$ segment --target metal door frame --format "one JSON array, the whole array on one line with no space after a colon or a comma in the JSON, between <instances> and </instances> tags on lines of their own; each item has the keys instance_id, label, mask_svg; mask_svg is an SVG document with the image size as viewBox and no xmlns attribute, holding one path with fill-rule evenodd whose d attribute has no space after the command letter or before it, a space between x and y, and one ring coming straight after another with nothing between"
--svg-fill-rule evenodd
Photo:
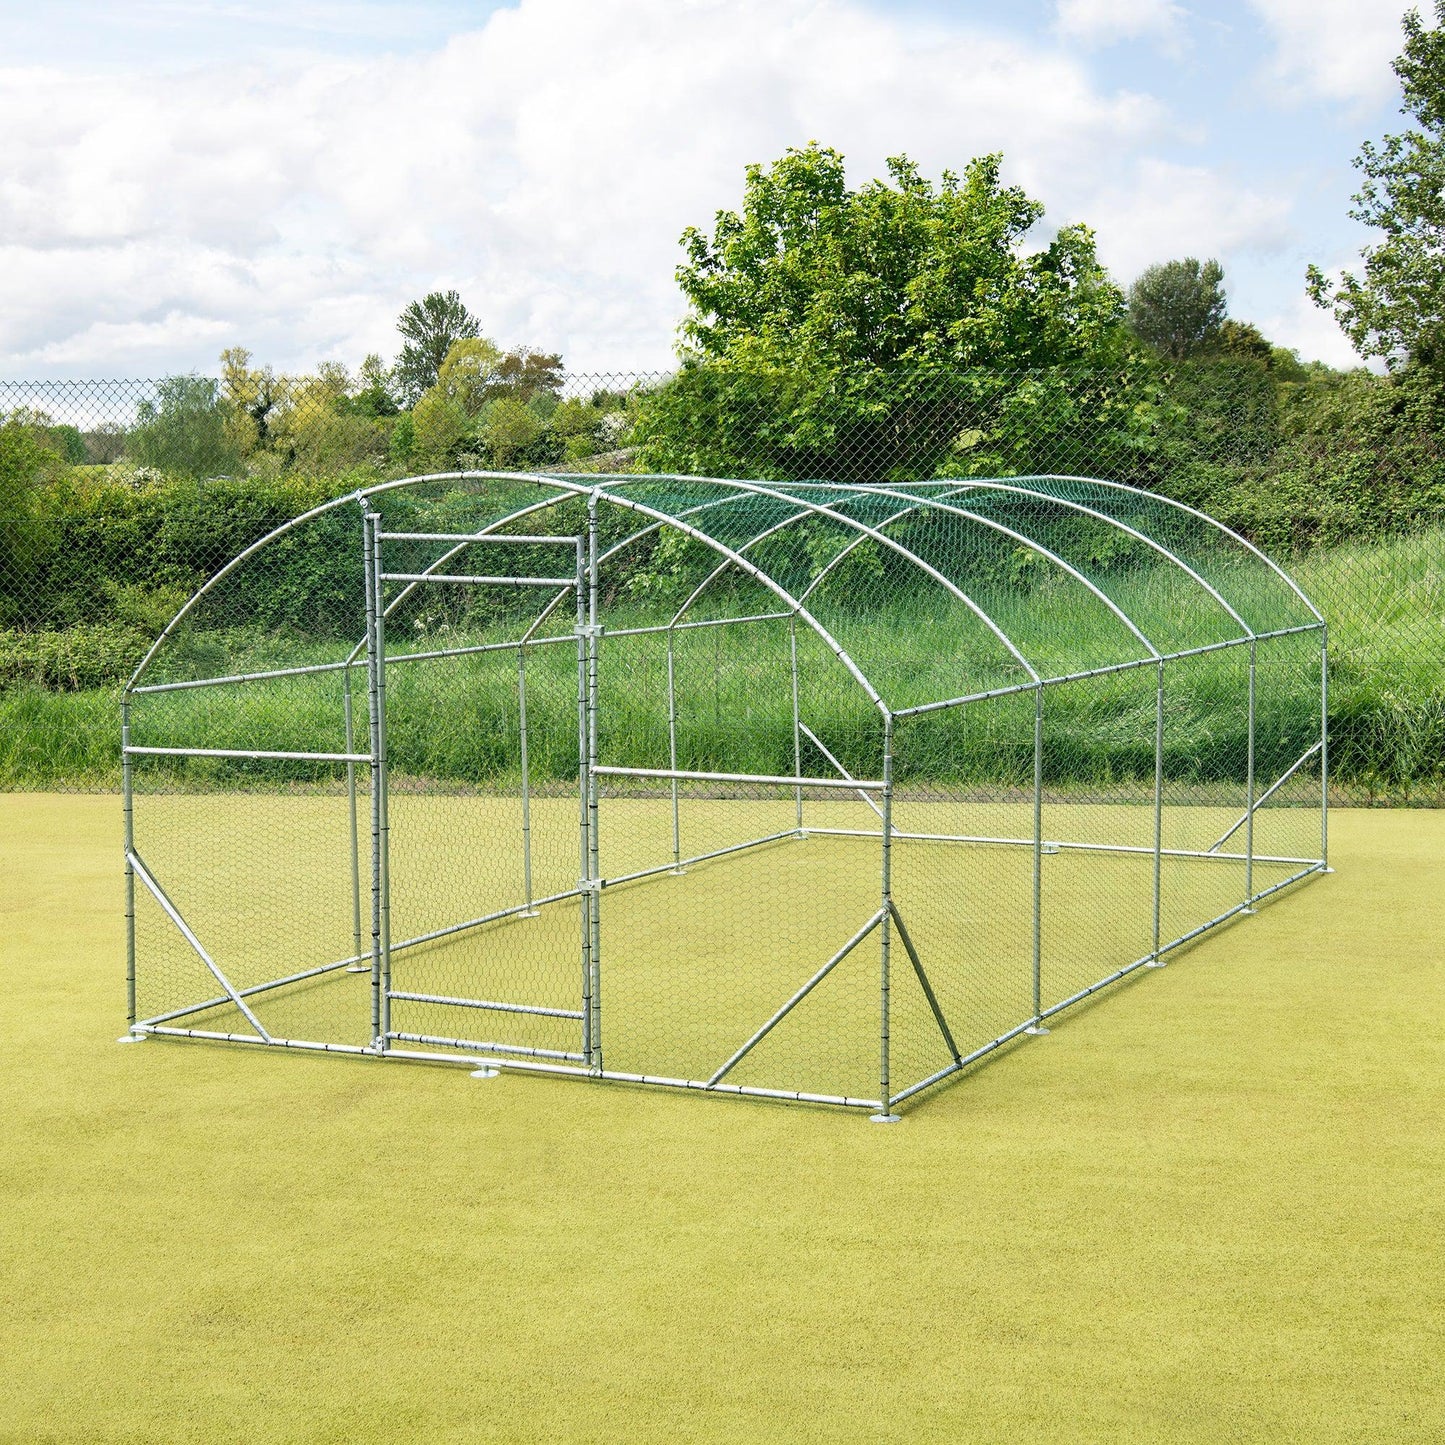
<instances>
[{"instance_id":1,"label":"metal door frame","mask_svg":"<svg viewBox=\"0 0 1445 1445\"><path fill-rule=\"evenodd\" d=\"M372 1052L386 1054L393 1043L424 1044L600 1067L600 1023L597 1006L600 885L596 881L596 786L592 771L596 745L597 650L596 509L589 515L589 537L482 533L444 533L385 530L381 514L367 508L363 518L366 607L365 659L367 672L371 775L371 896ZM517 641L428 651L426 660L467 655L479 651L516 650L523 829L523 902L393 943L391 939L385 621L389 609L382 590L386 582L403 583L408 590L429 584L545 587L554 590L554 598ZM396 952L511 916L535 917L539 905L560 902L575 895L579 901L581 956L579 1009L414 992L394 987L392 957ZM578 657L579 879L576 887L537 899L532 890L530 807L526 705L526 659L538 626L570 590L576 597L575 637ZM382 547L388 540L451 542L456 553L469 543L571 547L576 560L570 577L529 577L491 574L385 571ZM548 1049L490 1040L448 1038L392 1029L392 1000L474 1008L485 1012L575 1019L580 1025L580 1049Z\"/></svg>"}]
</instances>

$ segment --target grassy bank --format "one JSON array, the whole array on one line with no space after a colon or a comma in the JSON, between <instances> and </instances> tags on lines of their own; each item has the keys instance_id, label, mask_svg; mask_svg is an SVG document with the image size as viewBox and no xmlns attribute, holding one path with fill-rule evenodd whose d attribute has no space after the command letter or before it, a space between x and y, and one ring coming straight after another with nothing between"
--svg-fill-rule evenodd
<instances>
[{"instance_id":1,"label":"grassy bank","mask_svg":"<svg viewBox=\"0 0 1445 1445\"><path fill-rule=\"evenodd\" d=\"M1445 566L1445 531L1306 554L1292 570L1331 620L1331 773L1356 798L1431 803L1445 791ZM680 633L676 657L682 766L789 772L793 743L785 623ZM515 657L501 655L390 669L391 758L398 772L486 785L515 771L518 718ZM956 610L896 597L865 616L841 598L817 603L825 621L895 707L1019 680L991 639ZM153 744L340 750L344 745L340 677L332 676L137 701L137 740ZM47 686L21 678L0 690L0 787L114 787L119 778L116 688ZM1055 784L1103 782L1152 774L1153 683L1141 673L1050 690L1046 720L1046 777ZM1179 782L1243 779L1243 653L1236 651L1172 668L1166 693L1166 775ZM1015 699L913 724L900 732L899 769L914 778L1012 784L1032 768L1032 707ZM1139 646L1101 606L1062 587L983 595L988 608L1046 672L1138 657ZM603 644L603 746L612 757L655 766L666 763L666 652L659 639L612 638ZM1260 773L1264 777L1293 761L1313 735L1311 644L1304 639L1260 646ZM877 768L877 728L864 696L811 634L801 635L804 719L852 769ZM535 648L529 655L528 703L533 774L542 780L576 775L575 652L565 643ZM1202 610L1179 615L1176 590L1154 569L1111 581L1111 596L1166 649L1216 640L1219 621ZM183 645L208 648L203 673L334 660L338 650L289 631L231 629ZM399 618L392 647L458 646L503 637L495 623L427 632L427 618ZM608 616L613 628L656 620L622 604ZM356 678L357 714L364 716L364 678Z\"/></svg>"}]
</instances>

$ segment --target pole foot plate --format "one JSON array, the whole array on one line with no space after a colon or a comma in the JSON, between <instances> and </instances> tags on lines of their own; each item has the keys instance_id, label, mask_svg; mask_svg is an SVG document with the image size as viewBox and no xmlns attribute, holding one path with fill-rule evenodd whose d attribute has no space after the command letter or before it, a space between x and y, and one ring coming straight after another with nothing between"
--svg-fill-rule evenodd
<instances>
[{"instance_id":1,"label":"pole foot plate","mask_svg":"<svg viewBox=\"0 0 1445 1445\"><path fill-rule=\"evenodd\" d=\"M869 1116L869 1121L881 1124L895 1123L901 1121L901 1116L891 1113L878 1113Z\"/></svg>"},{"instance_id":2,"label":"pole foot plate","mask_svg":"<svg viewBox=\"0 0 1445 1445\"><path fill-rule=\"evenodd\" d=\"M370 964L358 964L356 965L348 965L344 971L349 974L370 974L372 970Z\"/></svg>"},{"instance_id":3,"label":"pole foot plate","mask_svg":"<svg viewBox=\"0 0 1445 1445\"><path fill-rule=\"evenodd\" d=\"M1154 959L1146 962L1145 967L1153 969L1158 968L1163 968L1168 966L1168 961L1163 959Z\"/></svg>"},{"instance_id":4,"label":"pole foot plate","mask_svg":"<svg viewBox=\"0 0 1445 1445\"><path fill-rule=\"evenodd\" d=\"M492 1079L498 1077L501 1071L495 1066L487 1064L481 1064L469 1073L469 1077L476 1079Z\"/></svg>"},{"instance_id":5,"label":"pole foot plate","mask_svg":"<svg viewBox=\"0 0 1445 1445\"><path fill-rule=\"evenodd\" d=\"M129 1033L120 1037L115 1041L119 1044L135 1044L143 1042L147 1039L145 1034Z\"/></svg>"},{"instance_id":6,"label":"pole foot plate","mask_svg":"<svg viewBox=\"0 0 1445 1445\"><path fill-rule=\"evenodd\" d=\"M1041 1024L1027 1027L1024 1031L1025 1035L1040 1036L1048 1035L1051 1032L1049 1028Z\"/></svg>"}]
</instances>

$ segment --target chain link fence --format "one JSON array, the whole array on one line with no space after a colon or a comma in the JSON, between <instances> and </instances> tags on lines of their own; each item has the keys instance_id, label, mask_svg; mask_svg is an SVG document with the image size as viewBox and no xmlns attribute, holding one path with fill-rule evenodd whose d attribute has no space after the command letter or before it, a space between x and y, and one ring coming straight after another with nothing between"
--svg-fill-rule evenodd
<instances>
[{"instance_id":1,"label":"chain link fence","mask_svg":"<svg viewBox=\"0 0 1445 1445\"><path fill-rule=\"evenodd\" d=\"M1183 501L1216 516L1283 562L1330 622L1332 783L1339 801L1438 804L1445 796L1445 478L1433 406L1388 379L1217 361L1167 373L891 373L841 378L766 374L700 366L675 373L547 376L403 400L334 368L303 379L260 374L137 380L0 384L0 789L117 789L119 688L161 628L204 580L274 527L329 498L394 477L458 468L575 473L680 472L784 481L814 478L888 486L927 479L1072 474L1116 480ZM270 660L308 658L316 637L353 623L355 580L320 534L292 538L264 583L252 579L236 602L237 628L267 636ZM919 625L867 547L835 563L839 591L873 599L879 665L887 667L888 641ZM663 534L606 584L630 600L674 598L691 576L682 542ZM1023 546L995 548L975 582L1003 608L1028 609L1048 582L1035 551ZM1091 569L1135 588L1146 585L1115 537L1084 530L1074 544ZM406 621L417 639L445 637L459 625L444 599L431 598ZM482 709L464 736L434 740L436 749L483 751L507 724ZM213 629L187 639L198 672L223 667L226 639ZM1129 707L1102 684L1078 684L1081 713ZM283 746L294 710L277 706L260 732ZM958 643L952 633L935 637L942 666ZM789 545L824 545L803 526ZM836 727L848 736L847 704L840 702ZM1222 686L1202 664L1200 687Z\"/></svg>"}]
</instances>

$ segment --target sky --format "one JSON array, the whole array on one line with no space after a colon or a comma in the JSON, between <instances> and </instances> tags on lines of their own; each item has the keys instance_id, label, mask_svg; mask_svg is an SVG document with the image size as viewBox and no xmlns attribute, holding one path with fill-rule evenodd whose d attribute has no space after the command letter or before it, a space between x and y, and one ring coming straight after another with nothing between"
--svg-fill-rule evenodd
<instances>
[{"instance_id":1,"label":"sky","mask_svg":"<svg viewBox=\"0 0 1445 1445\"><path fill-rule=\"evenodd\" d=\"M1096 229L1100 256L1123 286L1149 264L1190 254L1222 261L1231 312L1307 358L1354 365L1348 341L1304 293L1305 267L1349 268L1371 234L1347 217L1360 142L1404 127L1392 69L1408 0L504 0L0 0L0 379L152 377L190 370L215 373L220 350L239 345L283 371L397 353L396 314L428 290L456 288L496 341L560 352L573 372L656 370L671 364L683 304L674 279L681 231L741 202L744 168L814 139L843 151L855 185L883 173L886 157L903 151L932 176L1001 150L1005 174L1046 206L1038 243L1056 226L1082 221Z\"/></svg>"}]
</instances>

